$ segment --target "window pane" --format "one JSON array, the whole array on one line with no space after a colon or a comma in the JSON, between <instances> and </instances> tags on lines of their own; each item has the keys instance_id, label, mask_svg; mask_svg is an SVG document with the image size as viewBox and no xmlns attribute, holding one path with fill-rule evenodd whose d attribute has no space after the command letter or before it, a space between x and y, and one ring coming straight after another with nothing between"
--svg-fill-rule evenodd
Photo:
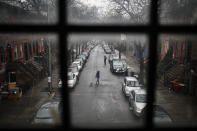
<instances>
[{"instance_id":1,"label":"window pane","mask_svg":"<svg viewBox=\"0 0 197 131\"><path fill-rule=\"evenodd\" d=\"M40 125L47 124L49 126L61 124L61 100L59 84L59 70L58 53L57 36L54 34L0 34L0 47L1 51L0 56L0 102L1 106L0 113L0 125L10 125L18 127L34 126L37 127ZM52 76L51 77L51 82L48 82L48 77ZM7 126L4 128L10 128Z\"/></svg>"},{"instance_id":2,"label":"window pane","mask_svg":"<svg viewBox=\"0 0 197 131\"><path fill-rule=\"evenodd\" d=\"M149 21L149 14L150 0L99 0L70 0L67 5L68 7L68 20L69 24L111 24L124 24L122 25L127 24L125 25L132 24L147 24Z\"/></svg>"},{"instance_id":3,"label":"window pane","mask_svg":"<svg viewBox=\"0 0 197 131\"><path fill-rule=\"evenodd\" d=\"M179 35L168 34L164 35L160 35L158 46L158 57L159 59L157 67L157 77L156 104L162 107L165 111L159 111L165 113L165 115L159 114L154 117L156 124L163 124L165 121L167 125L172 124L196 124L196 105L195 101L196 97L196 83L197 79L196 75L197 59L196 49L197 49L196 39L196 35Z\"/></svg>"},{"instance_id":4,"label":"window pane","mask_svg":"<svg viewBox=\"0 0 197 131\"><path fill-rule=\"evenodd\" d=\"M160 0L159 3L160 3L159 12L160 23L163 24L196 24L197 20L196 12L197 6L197 1L195 0Z\"/></svg>"},{"instance_id":5,"label":"window pane","mask_svg":"<svg viewBox=\"0 0 197 131\"><path fill-rule=\"evenodd\" d=\"M146 35L132 34L98 34L70 34L69 36L67 48L68 54L68 84L70 99L71 123L74 128L78 127L83 128L127 128L144 127L144 112L146 105L146 84L147 80L146 78L148 54L148 41ZM80 70L75 74L76 78L73 78L71 68L77 68ZM136 95L137 99L129 97L132 90L136 90ZM98 77L100 82L96 82ZM128 83L135 83L132 85Z\"/></svg>"},{"instance_id":6,"label":"window pane","mask_svg":"<svg viewBox=\"0 0 197 131\"><path fill-rule=\"evenodd\" d=\"M22 24L20 23L27 24L53 24L57 22L57 8L58 10L57 4L57 0L1 0L0 3L0 23L13 24Z\"/></svg>"}]
</instances>

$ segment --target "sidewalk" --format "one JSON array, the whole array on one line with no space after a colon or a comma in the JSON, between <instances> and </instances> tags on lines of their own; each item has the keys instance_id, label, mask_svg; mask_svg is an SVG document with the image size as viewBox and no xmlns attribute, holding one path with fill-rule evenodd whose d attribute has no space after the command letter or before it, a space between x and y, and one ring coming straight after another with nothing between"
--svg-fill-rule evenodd
<instances>
[{"instance_id":1,"label":"sidewalk","mask_svg":"<svg viewBox=\"0 0 197 131\"><path fill-rule=\"evenodd\" d=\"M136 59L131 55L127 54L125 55L123 52L121 55L122 59L125 59L128 67L129 67L128 72L133 72L140 73L140 65ZM147 81L145 71L144 74L144 85L146 85Z\"/></svg>"},{"instance_id":2,"label":"sidewalk","mask_svg":"<svg viewBox=\"0 0 197 131\"><path fill-rule=\"evenodd\" d=\"M176 122L188 122L188 123L197 121L197 116L196 118L197 112L197 103L196 98L193 97L187 94L173 92L169 92L168 88L164 87L162 84L158 83L157 83L155 95L155 103L161 105L172 117L175 123Z\"/></svg>"},{"instance_id":3,"label":"sidewalk","mask_svg":"<svg viewBox=\"0 0 197 131\"><path fill-rule=\"evenodd\" d=\"M0 120L0 124L2 125L6 124L4 125L13 124L11 125L16 126L20 127L23 126L27 126L30 124L33 117L33 115L39 107L43 102L48 100L52 98L49 96L47 90L48 92L48 77L47 77L42 80L36 85L29 88L25 94L23 94L22 98L18 100L5 100L1 101L0 106L1 104L0 115L1 119ZM54 79L52 79L52 81L57 81ZM55 71L54 71L53 74L57 72ZM55 85L55 82L54 83Z\"/></svg>"}]
</instances>

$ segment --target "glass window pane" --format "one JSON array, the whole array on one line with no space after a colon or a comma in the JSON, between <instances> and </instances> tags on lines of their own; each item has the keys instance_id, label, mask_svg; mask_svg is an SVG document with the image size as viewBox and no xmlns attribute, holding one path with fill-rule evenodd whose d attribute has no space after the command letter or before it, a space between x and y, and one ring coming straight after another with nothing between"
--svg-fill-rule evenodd
<instances>
[{"instance_id":1,"label":"glass window pane","mask_svg":"<svg viewBox=\"0 0 197 131\"><path fill-rule=\"evenodd\" d=\"M134 34L90 34L70 34L68 38L68 43L67 47L68 55L68 65L69 69L67 74L69 78L68 80L68 84L70 100L71 123L74 128L127 128L144 127L144 112L146 108L146 84L147 80L146 78L148 54L148 39L146 35ZM78 68L79 71L75 74L76 78L73 77L71 69ZM135 97L131 98L130 95L132 90L135 91L137 99ZM124 83L134 82L134 86L124 84ZM82 65L78 63L81 61Z\"/></svg>"},{"instance_id":2,"label":"glass window pane","mask_svg":"<svg viewBox=\"0 0 197 131\"><path fill-rule=\"evenodd\" d=\"M195 0L160 0L159 3L160 3L159 10L159 15L160 23L163 24L196 24L197 20L196 12L197 6L197 1Z\"/></svg>"},{"instance_id":3,"label":"glass window pane","mask_svg":"<svg viewBox=\"0 0 197 131\"><path fill-rule=\"evenodd\" d=\"M57 8L58 10L57 4L57 0L1 0L0 3L0 23L9 24L55 24L57 21L58 20L57 16Z\"/></svg>"},{"instance_id":4,"label":"glass window pane","mask_svg":"<svg viewBox=\"0 0 197 131\"><path fill-rule=\"evenodd\" d=\"M56 34L0 34L0 51L1 49L0 58L0 102L1 106L0 113L0 125L10 125L21 128L31 126L38 127L43 125L47 125L47 127L61 124L61 116L62 110L61 97L59 85L59 80L60 78L59 73L58 50L58 42ZM49 76L50 78L51 81L49 81ZM5 128L10 128L6 126Z\"/></svg>"},{"instance_id":5,"label":"glass window pane","mask_svg":"<svg viewBox=\"0 0 197 131\"><path fill-rule=\"evenodd\" d=\"M196 35L187 35L163 34L159 36L158 51L158 57L159 59L157 67L157 75L156 98L156 104L160 106L163 109L158 109L154 117L156 125L163 124L169 125L172 124L182 125L183 124L196 124L196 105L195 100L197 92L196 88L197 74L196 76L197 58L196 50L197 48L196 40Z\"/></svg>"},{"instance_id":6,"label":"glass window pane","mask_svg":"<svg viewBox=\"0 0 197 131\"><path fill-rule=\"evenodd\" d=\"M67 11L68 9L68 20L69 24L93 24L91 25L98 24L119 24L123 25L134 24L147 24L149 21L149 14L150 0L99 0L70 0L67 5L68 6Z\"/></svg>"}]
</instances>

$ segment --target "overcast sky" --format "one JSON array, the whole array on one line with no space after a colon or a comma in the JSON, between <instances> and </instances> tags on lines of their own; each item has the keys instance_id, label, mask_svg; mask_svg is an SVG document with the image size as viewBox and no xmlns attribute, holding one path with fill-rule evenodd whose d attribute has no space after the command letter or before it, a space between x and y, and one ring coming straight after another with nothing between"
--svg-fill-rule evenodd
<instances>
[{"instance_id":1,"label":"overcast sky","mask_svg":"<svg viewBox=\"0 0 197 131\"><path fill-rule=\"evenodd\" d=\"M106 12L108 11L109 1L110 0L80 0L81 2L89 6L96 6L98 9L98 11L101 16Z\"/></svg>"}]
</instances>

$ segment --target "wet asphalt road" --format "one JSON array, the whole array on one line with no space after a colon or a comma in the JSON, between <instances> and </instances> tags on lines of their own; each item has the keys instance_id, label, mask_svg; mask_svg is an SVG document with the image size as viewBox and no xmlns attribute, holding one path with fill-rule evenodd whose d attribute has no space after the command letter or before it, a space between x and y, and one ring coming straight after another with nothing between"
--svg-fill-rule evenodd
<instances>
[{"instance_id":1,"label":"wet asphalt road","mask_svg":"<svg viewBox=\"0 0 197 131\"><path fill-rule=\"evenodd\" d=\"M127 99L122 92L121 85L122 80L123 81L124 75L115 75L110 72L110 67L108 61L106 67L104 64L104 57L105 53L101 46L96 46L92 51L90 56L86 64L81 73L79 81L75 88L70 91L70 97L71 123L74 127L87 128L123 128L143 126L144 121L135 117L129 109L128 103ZM101 71L100 72L100 84L97 88L95 85L96 81L95 75L97 70ZM92 87L90 83L93 83Z\"/></svg>"}]
</instances>

